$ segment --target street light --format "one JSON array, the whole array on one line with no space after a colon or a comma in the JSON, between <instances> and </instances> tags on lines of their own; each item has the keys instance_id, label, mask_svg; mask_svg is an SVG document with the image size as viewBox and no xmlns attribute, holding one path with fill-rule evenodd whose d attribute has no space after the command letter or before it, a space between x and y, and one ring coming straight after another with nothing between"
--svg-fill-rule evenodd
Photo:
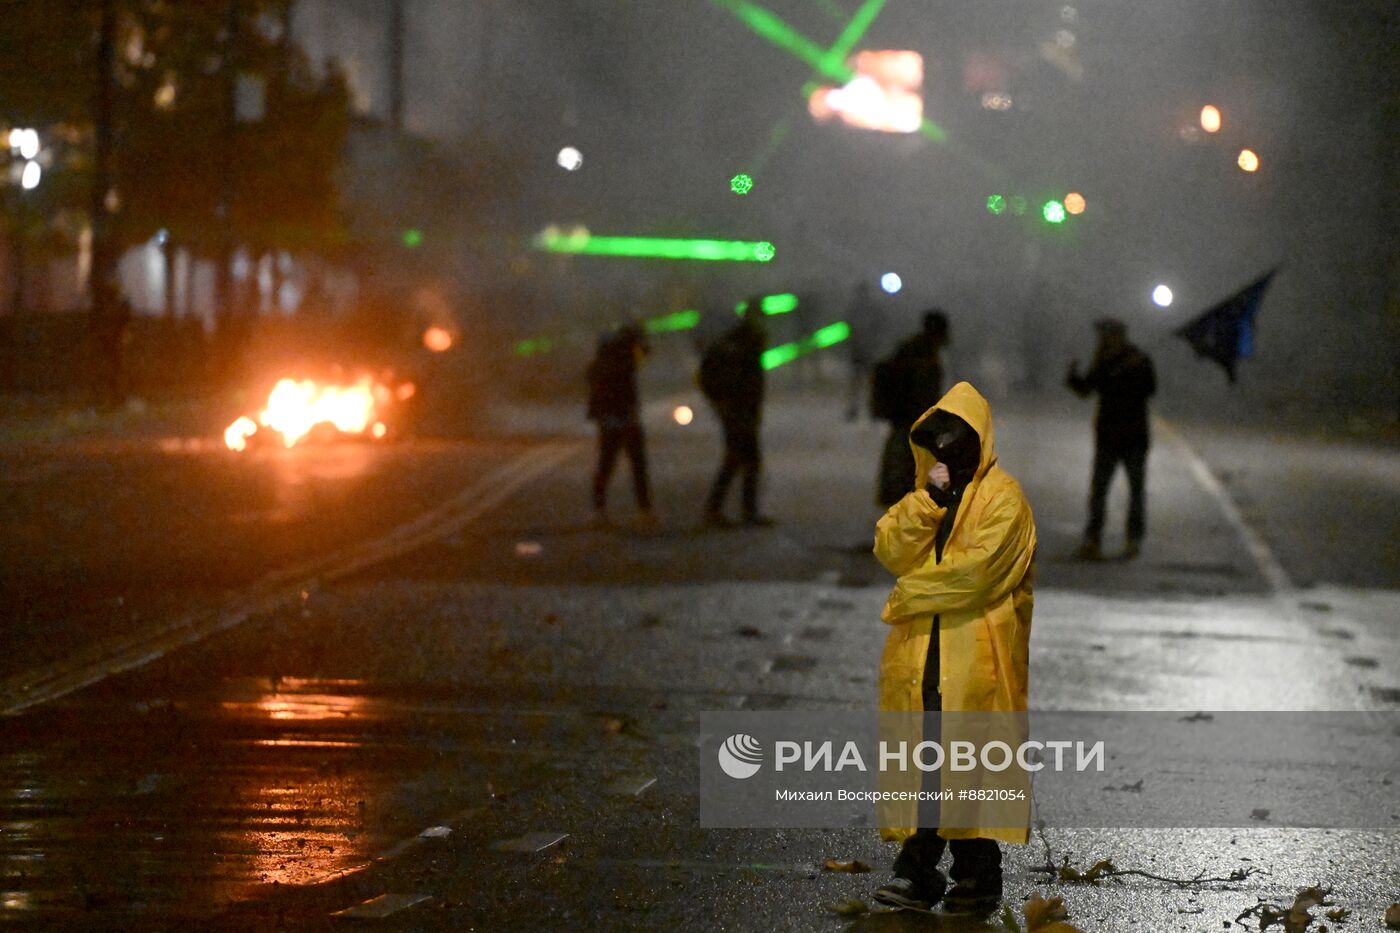
<instances>
[{"instance_id":1,"label":"street light","mask_svg":"<svg viewBox=\"0 0 1400 933\"><path fill-rule=\"evenodd\" d=\"M1154 303L1160 307L1165 308L1171 305L1174 297L1171 289L1166 284L1159 284L1153 289L1151 297Z\"/></svg>"},{"instance_id":2,"label":"street light","mask_svg":"<svg viewBox=\"0 0 1400 933\"><path fill-rule=\"evenodd\" d=\"M557 156L557 164L566 170L572 172L577 170L583 165L583 157L580 151L576 147L568 146L560 150Z\"/></svg>"},{"instance_id":3,"label":"street light","mask_svg":"<svg viewBox=\"0 0 1400 933\"><path fill-rule=\"evenodd\" d=\"M1220 110L1216 107L1212 105L1207 105L1202 108L1200 115L1200 124L1202 129L1209 133L1213 133L1218 132L1222 124L1222 118Z\"/></svg>"},{"instance_id":4,"label":"street light","mask_svg":"<svg viewBox=\"0 0 1400 933\"><path fill-rule=\"evenodd\" d=\"M32 190L38 186L40 182L42 172L39 162L30 160L25 165L21 177L21 185L24 190Z\"/></svg>"},{"instance_id":5,"label":"street light","mask_svg":"<svg viewBox=\"0 0 1400 933\"><path fill-rule=\"evenodd\" d=\"M1253 150L1247 149L1243 149L1239 154L1237 161L1239 168L1246 172L1251 173L1257 171L1260 165L1260 160L1257 154Z\"/></svg>"},{"instance_id":6,"label":"street light","mask_svg":"<svg viewBox=\"0 0 1400 933\"><path fill-rule=\"evenodd\" d=\"M880 281L881 286L884 291L889 294L896 294L902 289L902 279L897 273L889 272L882 275Z\"/></svg>"}]
</instances>

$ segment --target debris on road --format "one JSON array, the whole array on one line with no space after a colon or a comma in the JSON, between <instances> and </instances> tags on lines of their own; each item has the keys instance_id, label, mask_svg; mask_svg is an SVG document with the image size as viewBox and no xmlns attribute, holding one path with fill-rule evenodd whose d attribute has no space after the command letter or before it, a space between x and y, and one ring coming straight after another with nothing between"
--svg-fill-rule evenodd
<instances>
[{"instance_id":1,"label":"debris on road","mask_svg":"<svg viewBox=\"0 0 1400 933\"><path fill-rule=\"evenodd\" d=\"M1314 907L1333 906L1333 902L1327 900L1332 889L1317 886L1302 889L1298 892L1292 905L1285 909L1261 899L1257 904L1240 913L1234 920L1237 925L1248 926L1241 921L1255 918L1259 919L1259 930L1263 931L1275 925L1281 925L1285 933L1305 933L1316 918L1310 913Z\"/></svg>"},{"instance_id":2,"label":"debris on road","mask_svg":"<svg viewBox=\"0 0 1400 933\"><path fill-rule=\"evenodd\" d=\"M869 865L859 860L843 861L828 857L822 864L823 871L858 874L863 873L870 873L873 869Z\"/></svg>"},{"instance_id":3,"label":"debris on road","mask_svg":"<svg viewBox=\"0 0 1400 933\"><path fill-rule=\"evenodd\" d=\"M1068 923L1069 915L1061 897L1055 896L1044 900L1036 891L1023 907L1026 922L1025 933L1082 933L1080 929ZM1003 924L1008 918L1009 910L1003 912ZM1019 929L1012 926L1013 931Z\"/></svg>"}]
</instances>

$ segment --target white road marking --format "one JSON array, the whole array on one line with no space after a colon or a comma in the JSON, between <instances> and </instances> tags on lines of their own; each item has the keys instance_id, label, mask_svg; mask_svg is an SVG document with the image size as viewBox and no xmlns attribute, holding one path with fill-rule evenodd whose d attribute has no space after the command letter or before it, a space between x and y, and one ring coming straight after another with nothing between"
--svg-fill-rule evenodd
<instances>
[{"instance_id":1,"label":"white road marking","mask_svg":"<svg viewBox=\"0 0 1400 933\"><path fill-rule=\"evenodd\" d=\"M1191 472L1202 488L1215 499L1222 513L1242 540L1252 559L1274 594L1281 595L1294 591L1296 587L1290 576L1260 534L1247 523L1233 499L1206 463L1178 430L1164 418L1156 415L1155 420L1159 430L1184 453Z\"/></svg>"},{"instance_id":2,"label":"white road marking","mask_svg":"<svg viewBox=\"0 0 1400 933\"><path fill-rule=\"evenodd\" d=\"M330 916L365 919L381 919L431 900L430 896L413 894L384 894L334 913Z\"/></svg>"},{"instance_id":3,"label":"white road marking","mask_svg":"<svg viewBox=\"0 0 1400 933\"><path fill-rule=\"evenodd\" d=\"M141 667L176 650L292 603L323 585L417 548L460 530L521 488L579 453L585 446L584 440L551 443L525 452L473 483L446 502L379 537L347 547L286 570L268 575L213 609L192 612L156 624L138 632L99 642L66 661L21 673L0 684L0 715L10 715L61 697L109 677Z\"/></svg>"}]
</instances>

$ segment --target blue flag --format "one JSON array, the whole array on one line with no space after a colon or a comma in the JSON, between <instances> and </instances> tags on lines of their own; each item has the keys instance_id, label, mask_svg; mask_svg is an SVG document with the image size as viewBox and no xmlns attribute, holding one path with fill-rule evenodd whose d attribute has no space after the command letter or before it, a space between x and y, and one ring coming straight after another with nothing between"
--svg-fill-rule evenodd
<instances>
[{"instance_id":1,"label":"blue flag","mask_svg":"<svg viewBox=\"0 0 1400 933\"><path fill-rule=\"evenodd\" d=\"M1173 332L1190 343L1196 354L1216 361L1224 368L1231 384L1236 381L1236 364L1239 359L1253 356L1255 316L1277 268L1204 312Z\"/></svg>"}]
</instances>

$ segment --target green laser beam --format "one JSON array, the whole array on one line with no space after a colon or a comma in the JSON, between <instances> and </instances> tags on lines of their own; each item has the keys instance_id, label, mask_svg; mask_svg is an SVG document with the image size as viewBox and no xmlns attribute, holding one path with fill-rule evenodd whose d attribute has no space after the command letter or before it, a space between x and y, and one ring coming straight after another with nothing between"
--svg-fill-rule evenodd
<instances>
[{"instance_id":1,"label":"green laser beam","mask_svg":"<svg viewBox=\"0 0 1400 933\"><path fill-rule=\"evenodd\" d=\"M779 345L768 349L762 354L761 363L764 370L772 370L788 363L804 355L839 343L849 338L850 334L849 324L845 322L836 322L794 342Z\"/></svg>"},{"instance_id":2,"label":"green laser beam","mask_svg":"<svg viewBox=\"0 0 1400 933\"><path fill-rule=\"evenodd\" d=\"M835 42L825 53L828 64L838 63L843 64L851 51L868 30L884 7L886 0L865 0L839 35Z\"/></svg>"},{"instance_id":3,"label":"green laser beam","mask_svg":"<svg viewBox=\"0 0 1400 933\"><path fill-rule=\"evenodd\" d=\"M692 309L687 309L647 320L643 326L648 334L659 334L687 330L697 326L701 317L700 311Z\"/></svg>"},{"instance_id":4,"label":"green laser beam","mask_svg":"<svg viewBox=\"0 0 1400 933\"><path fill-rule=\"evenodd\" d=\"M834 61L828 57L828 51L809 39L772 12L748 0L710 0L715 4L727 10L751 29L754 33L806 63L816 71L832 79L845 83L852 75L852 70L840 61Z\"/></svg>"},{"instance_id":5,"label":"green laser beam","mask_svg":"<svg viewBox=\"0 0 1400 933\"><path fill-rule=\"evenodd\" d=\"M596 236L585 234L542 233L534 239L536 249L554 253L711 261L770 262L776 252L772 243L767 241L750 241L617 236Z\"/></svg>"},{"instance_id":6,"label":"green laser beam","mask_svg":"<svg viewBox=\"0 0 1400 933\"><path fill-rule=\"evenodd\" d=\"M776 315L788 313L796 309L799 303L797 295L790 293L782 293L762 297L760 304L760 310L766 315ZM735 315L742 315L749 306L749 301L742 300L735 305Z\"/></svg>"},{"instance_id":7,"label":"green laser beam","mask_svg":"<svg viewBox=\"0 0 1400 933\"><path fill-rule=\"evenodd\" d=\"M796 309L799 303L797 295L790 293L765 296L761 303L761 309L765 315L775 315L788 313Z\"/></svg>"},{"instance_id":8,"label":"green laser beam","mask_svg":"<svg viewBox=\"0 0 1400 933\"><path fill-rule=\"evenodd\" d=\"M545 337L524 339L516 343L514 351L516 355L526 357L551 352L556 346L552 339Z\"/></svg>"}]
</instances>

